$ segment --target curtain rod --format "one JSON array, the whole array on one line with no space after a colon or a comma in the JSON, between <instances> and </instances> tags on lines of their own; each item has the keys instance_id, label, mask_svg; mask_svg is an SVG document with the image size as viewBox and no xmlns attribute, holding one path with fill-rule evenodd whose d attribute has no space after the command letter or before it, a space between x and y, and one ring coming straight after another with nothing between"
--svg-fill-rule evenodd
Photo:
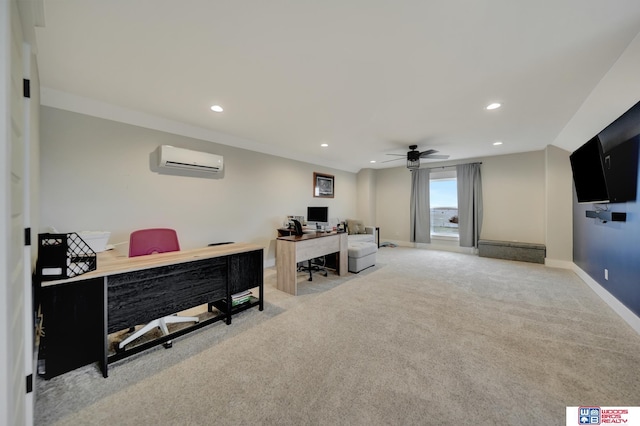
<instances>
[{"instance_id":1,"label":"curtain rod","mask_svg":"<svg viewBox=\"0 0 640 426\"><path fill-rule=\"evenodd\" d=\"M437 169L454 168L458 165L467 164L482 164L482 162L473 162L471 163L462 163L453 165L436 167L425 167L424 169L432 170Z\"/></svg>"}]
</instances>

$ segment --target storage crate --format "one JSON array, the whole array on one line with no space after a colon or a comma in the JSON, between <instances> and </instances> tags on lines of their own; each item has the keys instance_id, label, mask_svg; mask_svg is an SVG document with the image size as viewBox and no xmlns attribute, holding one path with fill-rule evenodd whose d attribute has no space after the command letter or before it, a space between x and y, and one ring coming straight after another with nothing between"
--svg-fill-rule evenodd
<instances>
[{"instance_id":1,"label":"storage crate","mask_svg":"<svg viewBox=\"0 0 640 426\"><path fill-rule=\"evenodd\" d=\"M97 259L96 254L84 240L76 233L57 234L51 233L46 233L38 235L38 248L37 273L41 281L46 281L71 278L96 269L97 265Z\"/></svg>"}]
</instances>

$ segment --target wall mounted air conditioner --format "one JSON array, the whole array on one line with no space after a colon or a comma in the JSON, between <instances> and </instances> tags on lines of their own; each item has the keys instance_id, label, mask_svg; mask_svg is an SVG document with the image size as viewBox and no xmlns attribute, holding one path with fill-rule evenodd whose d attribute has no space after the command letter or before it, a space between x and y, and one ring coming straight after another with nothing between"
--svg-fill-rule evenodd
<instances>
[{"instance_id":1,"label":"wall mounted air conditioner","mask_svg":"<svg viewBox=\"0 0 640 426\"><path fill-rule=\"evenodd\" d=\"M223 168L223 157L215 154L179 148L168 145L161 145L159 148L159 167L167 169L175 169L195 171L214 174L222 172Z\"/></svg>"}]
</instances>

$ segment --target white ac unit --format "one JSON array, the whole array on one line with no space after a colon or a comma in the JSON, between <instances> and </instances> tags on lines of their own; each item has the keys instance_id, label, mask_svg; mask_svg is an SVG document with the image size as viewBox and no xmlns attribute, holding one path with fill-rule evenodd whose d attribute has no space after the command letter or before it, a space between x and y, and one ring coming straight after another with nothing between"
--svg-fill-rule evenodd
<instances>
[{"instance_id":1,"label":"white ac unit","mask_svg":"<svg viewBox=\"0 0 640 426\"><path fill-rule=\"evenodd\" d=\"M215 174L223 171L223 157L219 155L203 152L179 148L168 145L161 145L159 151L159 167L162 168L188 170Z\"/></svg>"}]
</instances>

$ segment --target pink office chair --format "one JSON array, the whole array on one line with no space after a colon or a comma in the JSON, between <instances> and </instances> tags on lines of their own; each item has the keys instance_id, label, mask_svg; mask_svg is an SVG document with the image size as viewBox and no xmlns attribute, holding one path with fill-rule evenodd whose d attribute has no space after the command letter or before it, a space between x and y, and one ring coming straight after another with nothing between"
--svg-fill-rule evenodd
<instances>
[{"instance_id":1,"label":"pink office chair","mask_svg":"<svg viewBox=\"0 0 640 426\"><path fill-rule=\"evenodd\" d=\"M180 250L179 244L176 231L172 229L162 228L152 228L134 231L130 234L129 257L176 251ZM199 322L199 318L195 317L180 317L176 315L172 315L158 319L152 321L119 343L119 349L123 349L128 344L158 326L164 335L169 334L167 324L171 323L194 322ZM170 340L163 345L168 349L172 344Z\"/></svg>"}]
</instances>

